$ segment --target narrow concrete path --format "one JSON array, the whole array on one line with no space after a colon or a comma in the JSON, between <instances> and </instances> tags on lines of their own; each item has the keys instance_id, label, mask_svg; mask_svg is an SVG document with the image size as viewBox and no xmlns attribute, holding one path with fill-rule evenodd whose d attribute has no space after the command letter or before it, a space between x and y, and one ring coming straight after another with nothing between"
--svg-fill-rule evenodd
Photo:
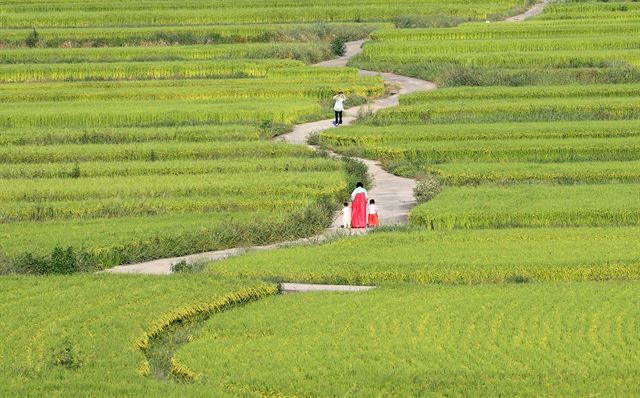
<instances>
[{"instance_id":1,"label":"narrow concrete path","mask_svg":"<svg viewBox=\"0 0 640 398\"><path fill-rule=\"evenodd\" d=\"M541 14L543 11L545 6L554 0L543 0L536 3L530 8L524 12L518 15L512 16L504 20L507 22L515 22L522 21L531 17Z\"/></svg>"},{"instance_id":2,"label":"narrow concrete path","mask_svg":"<svg viewBox=\"0 0 640 398\"><path fill-rule=\"evenodd\" d=\"M414 189L416 184L415 180L396 176L384 170L377 161L365 159L356 159L367 165L370 174L374 183L374 187L368 187L369 197L375 199L380 213L380 225L390 225L406 223L410 209L416 204ZM372 112L399 105L399 95L420 91L436 90L436 83L389 73L383 73L360 70L361 75L381 75L387 83L392 83L400 89L388 96L376 99L369 103L346 110L343 117L343 125L349 125L355 121L359 112L365 110ZM339 128L332 125L332 118L303 124L296 125L292 131L276 138L289 143L304 145L311 135L330 129ZM349 59L360 52L360 47L356 48L353 44L361 45L362 41L348 43L349 53L344 57L321 63L320 66L333 67L337 64L346 64L345 58ZM333 226L334 228L339 224L336 218ZM331 153L337 157L341 155Z\"/></svg>"},{"instance_id":3,"label":"narrow concrete path","mask_svg":"<svg viewBox=\"0 0 640 398\"><path fill-rule=\"evenodd\" d=\"M415 180L396 176L383 170L378 162L367 159L357 159L367 165L375 185L369 189L370 197L375 199L380 212L381 225L389 225L406 223L409 211L416 204L413 190L416 184ZM142 263L118 266L104 271L114 273L171 274L171 266L181 261L191 262L220 260L232 256L239 255L248 251L259 251L297 245L321 243L343 233L337 228L338 220L337 215L333 224L322 235L268 245L229 249L156 260ZM381 109L398 105L400 95L418 91L434 90L438 88L435 83L419 79L394 74L363 70L358 71L363 76L380 75L385 81L398 87L397 91L388 96L376 99L369 104L348 109L343 118L343 124L347 125L355 121L360 110L365 109L375 112ZM329 119L296 125L291 132L276 138L292 144L306 145L309 135L333 128ZM346 42L346 52L342 57L322 62L314 65L320 67L345 67L351 58L361 53L365 40ZM282 291L307 291L330 290L352 291L367 290L374 287L365 286L308 285L302 284L281 284ZM541 13L546 5L554 0L542 0L523 13L506 19L510 22L521 21Z\"/></svg>"},{"instance_id":4,"label":"narrow concrete path","mask_svg":"<svg viewBox=\"0 0 640 398\"><path fill-rule=\"evenodd\" d=\"M375 286L365 286L343 285L335 285L313 284L291 283L280 283L280 291L283 293L311 292L322 291L356 292L365 291L375 288Z\"/></svg>"}]
</instances>

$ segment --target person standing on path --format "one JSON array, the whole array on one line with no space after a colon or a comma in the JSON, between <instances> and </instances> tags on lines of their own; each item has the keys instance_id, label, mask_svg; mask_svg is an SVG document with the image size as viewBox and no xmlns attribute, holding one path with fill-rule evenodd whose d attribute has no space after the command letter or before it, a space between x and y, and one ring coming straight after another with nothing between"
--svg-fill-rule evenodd
<instances>
[{"instance_id":1,"label":"person standing on path","mask_svg":"<svg viewBox=\"0 0 640 398\"><path fill-rule=\"evenodd\" d=\"M344 228L351 228L351 210L348 202L344 202L344 206L342 210L342 223L341 227Z\"/></svg>"},{"instance_id":2,"label":"person standing on path","mask_svg":"<svg viewBox=\"0 0 640 398\"><path fill-rule=\"evenodd\" d=\"M379 223L379 221L378 210L374 199L370 199L369 203L368 214L368 226L371 227L377 227Z\"/></svg>"},{"instance_id":3,"label":"person standing on path","mask_svg":"<svg viewBox=\"0 0 640 398\"><path fill-rule=\"evenodd\" d=\"M346 98L343 92L342 91L337 94L337 95L333 97L334 102L334 106L335 116L334 126L337 126L342 124L342 116L344 109L344 103L346 99Z\"/></svg>"},{"instance_id":4,"label":"person standing on path","mask_svg":"<svg viewBox=\"0 0 640 398\"><path fill-rule=\"evenodd\" d=\"M363 182L358 182L351 196L351 224L352 228L366 228L367 224L367 204L368 194L366 190L363 186Z\"/></svg>"}]
</instances>

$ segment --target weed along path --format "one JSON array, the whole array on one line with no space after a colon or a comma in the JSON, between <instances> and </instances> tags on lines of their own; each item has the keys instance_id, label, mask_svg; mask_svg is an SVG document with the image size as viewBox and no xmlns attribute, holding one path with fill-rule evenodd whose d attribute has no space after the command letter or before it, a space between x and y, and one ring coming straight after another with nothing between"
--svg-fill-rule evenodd
<instances>
[{"instance_id":1,"label":"weed along path","mask_svg":"<svg viewBox=\"0 0 640 398\"><path fill-rule=\"evenodd\" d=\"M406 224L410 209L416 204L414 193L415 180L396 176L383 170L379 163L374 160L354 158L367 166L374 184L369 190L370 197L375 198L380 212L380 221L382 225ZM254 250L269 250L287 246L320 243L337 234L337 216L334 225L318 236L262 246L255 246L247 248L236 248L156 260L142 263L118 266L105 271L113 273L129 273L170 274L172 265L182 261L190 262L219 260ZM432 82L391 73L386 73L363 70L359 70L359 74L370 76L377 75L382 76L387 85L394 88L389 95L374 100L369 103L346 110L343 119L344 126L353 123L360 111L373 112L390 107L397 106L401 95L419 91L437 90L437 85ZM291 132L280 136L274 139L297 145L307 145L308 138L312 135L333 128L332 119L328 119L296 125ZM346 50L343 56L316 64L317 67L345 67L350 59L360 53L365 40L346 42ZM359 291L361 287L354 287L327 285L282 284L281 289L287 292L325 290ZM521 14L508 18L507 21L520 21L541 13L546 5L553 0L542 0ZM331 154L337 157L341 155ZM318 149L310 145L314 149Z\"/></svg>"}]
</instances>

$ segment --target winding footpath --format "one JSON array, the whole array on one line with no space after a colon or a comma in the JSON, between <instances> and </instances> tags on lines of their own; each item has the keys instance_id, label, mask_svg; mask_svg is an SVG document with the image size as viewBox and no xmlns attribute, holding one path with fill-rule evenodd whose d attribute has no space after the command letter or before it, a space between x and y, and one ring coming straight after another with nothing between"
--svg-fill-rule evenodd
<instances>
[{"instance_id":1,"label":"winding footpath","mask_svg":"<svg viewBox=\"0 0 640 398\"><path fill-rule=\"evenodd\" d=\"M406 224L410 209L416 204L414 193L416 180L396 176L383 170L378 162L367 159L353 158L364 163L367 167L375 185L369 189L369 196L376 199L376 204L380 212L380 224L385 225ZM341 233L338 228L338 216L336 215L333 225L322 234L317 236L267 245L244 248L234 248L156 260L142 263L118 266L104 271L112 273L170 274L172 265L182 261L190 262L211 261L219 260L251 251L261 251L296 245L321 243ZM365 76L381 75L388 86L397 87L396 91L387 96L376 99L369 103L346 110L343 119L344 126L353 123L361 110L375 112L381 109L397 106L401 95L419 91L428 91L437 89L437 85L432 82L390 73L385 73L363 70L359 70L359 74ZM311 135L333 128L332 120L328 119L296 125L291 132L275 138L291 144L306 145L308 139ZM318 285L283 283L280 288L284 292L300 292L325 290L358 291L369 289L373 286ZM366 40L347 42L344 56L316 64L317 67L345 67L350 59L362 52L362 46ZM541 13L546 5L553 0L542 0L523 13L506 19L510 22L519 21ZM330 153L337 157L341 155ZM314 149L318 148L308 145Z\"/></svg>"}]
</instances>

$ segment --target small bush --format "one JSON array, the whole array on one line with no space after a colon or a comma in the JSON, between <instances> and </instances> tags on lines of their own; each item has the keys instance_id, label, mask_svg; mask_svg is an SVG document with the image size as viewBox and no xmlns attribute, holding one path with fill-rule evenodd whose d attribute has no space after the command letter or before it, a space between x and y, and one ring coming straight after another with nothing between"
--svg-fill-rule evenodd
<instances>
[{"instance_id":1,"label":"small bush","mask_svg":"<svg viewBox=\"0 0 640 398\"><path fill-rule=\"evenodd\" d=\"M206 262L202 261L189 262L182 260L171 266L171 273L199 273L205 268Z\"/></svg>"},{"instance_id":2,"label":"small bush","mask_svg":"<svg viewBox=\"0 0 640 398\"><path fill-rule=\"evenodd\" d=\"M427 16L413 15L409 15L399 16L393 20L397 28L430 28L453 27L457 26L464 22L468 21L470 19L442 14Z\"/></svg>"},{"instance_id":3,"label":"small bush","mask_svg":"<svg viewBox=\"0 0 640 398\"><path fill-rule=\"evenodd\" d=\"M73 370L82 367L84 362L79 354L73 345L72 341L66 336L59 347L53 349L50 355L49 363L53 366L58 366Z\"/></svg>"},{"instance_id":4,"label":"small bush","mask_svg":"<svg viewBox=\"0 0 640 398\"><path fill-rule=\"evenodd\" d=\"M442 190L442 184L439 177L437 175L429 173L419 178L416 187L414 191L417 200L420 203L426 202L432 199L439 194Z\"/></svg>"},{"instance_id":5,"label":"small bush","mask_svg":"<svg viewBox=\"0 0 640 398\"><path fill-rule=\"evenodd\" d=\"M346 50L346 41L344 37L342 36L336 36L331 42L331 49L333 53L337 56L342 56L345 54Z\"/></svg>"},{"instance_id":6,"label":"small bush","mask_svg":"<svg viewBox=\"0 0 640 398\"><path fill-rule=\"evenodd\" d=\"M78 178L81 176L81 172L80 167L78 163L75 163L69 174L69 177L72 178Z\"/></svg>"},{"instance_id":7,"label":"small bush","mask_svg":"<svg viewBox=\"0 0 640 398\"><path fill-rule=\"evenodd\" d=\"M74 251L72 247L68 247L66 250L60 247L55 247L52 252L47 274L48 273L57 274L71 274L77 271L77 265L76 256Z\"/></svg>"},{"instance_id":8,"label":"small bush","mask_svg":"<svg viewBox=\"0 0 640 398\"><path fill-rule=\"evenodd\" d=\"M289 126L283 123L278 123L271 120L263 120L258 126L258 128L260 133L260 137L264 139L270 139L283 134L289 131Z\"/></svg>"},{"instance_id":9,"label":"small bush","mask_svg":"<svg viewBox=\"0 0 640 398\"><path fill-rule=\"evenodd\" d=\"M28 47L33 48L38 46L40 42L40 38L39 34L35 28L30 33L25 40L25 43Z\"/></svg>"},{"instance_id":10,"label":"small bush","mask_svg":"<svg viewBox=\"0 0 640 398\"><path fill-rule=\"evenodd\" d=\"M510 275L506 280L506 282L511 283L516 283L520 284L525 283L530 283L534 281L530 278L530 277L522 275Z\"/></svg>"}]
</instances>

